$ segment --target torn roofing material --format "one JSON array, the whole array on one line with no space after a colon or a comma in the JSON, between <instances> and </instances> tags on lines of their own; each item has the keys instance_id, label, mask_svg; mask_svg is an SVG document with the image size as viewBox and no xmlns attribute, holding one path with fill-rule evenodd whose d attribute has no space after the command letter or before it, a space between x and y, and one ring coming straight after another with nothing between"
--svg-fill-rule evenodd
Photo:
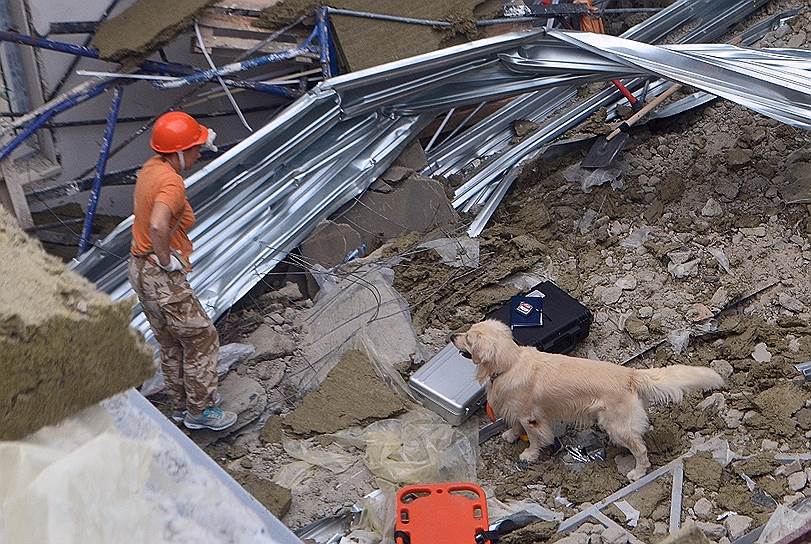
<instances>
[{"instance_id":1,"label":"torn roofing material","mask_svg":"<svg viewBox=\"0 0 811 544\"><path fill-rule=\"evenodd\" d=\"M363 69L433 51L450 44L451 32L428 26L370 19L330 13L330 20L336 41L345 62L350 71ZM485 0L447 0L440 2L433 0L410 0L406 2L399 0L335 0L327 4L332 8L341 8L397 16L436 20L458 20L460 29L464 21L469 23L474 17L474 11ZM310 0L287 0L280 5L270 7L263 12L260 24L276 29L294 21L298 16L311 14L313 8L321 3Z\"/></svg>"},{"instance_id":2,"label":"torn roofing material","mask_svg":"<svg viewBox=\"0 0 811 544\"><path fill-rule=\"evenodd\" d=\"M101 23L92 39L92 45L98 49L101 58L117 62L127 58L144 58L156 49L167 43L180 33L191 28L195 16L203 9L217 0L173 0L168 6L166 0L139 0L122 13Z\"/></svg>"},{"instance_id":3,"label":"torn roofing material","mask_svg":"<svg viewBox=\"0 0 811 544\"><path fill-rule=\"evenodd\" d=\"M686 78L680 67L628 61L622 56L651 47L615 37L605 49L590 43L580 33L535 31L488 38L327 80L290 106L272 122L187 180L189 199L197 212L198 223L191 233L195 246L195 272L189 279L211 316L217 319L306 237L317 224L363 192L392 162L397 155L440 111L481 101L481 96L508 96L585 79L610 79L617 75L612 71L574 75L568 71L542 76L511 71L499 55L510 57L529 47L555 40L562 52L584 59L583 51L604 57L633 74ZM552 132L535 133L491 163L463 187L476 189L470 196L494 193L488 204L493 210L509 187L514 166L599 108L612 104L617 97L611 89L577 106L577 113ZM126 279L125 263L130 237L131 217L81 259L76 268L117 299L132 293ZM805 54L785 50L771 54L750 80L798 104L811 98L811 90L794 82ZM690 57L691 82L712 93L718 90L711 77L722 63L733 71L730 59L719 60L719 53L750 55L751 51L723 46L713 56L705 52ZM742 17L757 9L750 0L714 2L720 14L731 10ZM752 105L747 89L720 89L739 103L761 107L762 101ZM149 329L143 316L137 316L133 324L149 336ZM802 112L791 112L795 119L811 124L811 107L802 119ZM727 28L735 19L709 23L712 30ZM780 76L778 81L759 81L766 73ZM706 0L695 0L694 5L706 7ZM667 9L658 15L674 16ZM735 62L738 69L749 61Z\"/></svg>"}]
</instances>

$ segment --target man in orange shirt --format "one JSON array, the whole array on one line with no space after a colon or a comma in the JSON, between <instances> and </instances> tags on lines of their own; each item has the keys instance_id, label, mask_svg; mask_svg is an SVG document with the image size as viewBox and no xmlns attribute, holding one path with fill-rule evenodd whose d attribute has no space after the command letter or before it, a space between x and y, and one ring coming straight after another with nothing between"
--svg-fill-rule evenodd
<instances>
[{"instance_id":1,"label":"man in orange shirt","mask_svg":"<svg viewBox=\"0 0 811 544\"><path fill-rule=\"evenodd\" d=\"M219 409L218 380L216 369L219 347L217 331L187 281L186 274L191 270L190 259L192 244L187 234L196 219L185 194L185 186L180 173L194 165L199 158L202 146L213 148L214 133L183 112L169 112L158 118L153 129L150 144L157 155L149 159L138 173L134 195L134 217L129 277L160 347L161 366L166 383L172 397L173 419L191 429L223 430L235 424L238 415Z\"/></svg>"}]
</instances>

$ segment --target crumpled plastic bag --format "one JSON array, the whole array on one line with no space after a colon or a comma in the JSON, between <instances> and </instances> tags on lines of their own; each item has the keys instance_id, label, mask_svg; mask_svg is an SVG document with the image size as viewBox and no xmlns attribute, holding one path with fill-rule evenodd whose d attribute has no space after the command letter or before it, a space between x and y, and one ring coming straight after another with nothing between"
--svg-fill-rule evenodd
<instances>
[{"instance_id":1,"label":"crumpled plastic bag","mask_svg":"<svg viewBox=\"0 0 811 544\"><path fill-rule=\"evenodd\" d=\"M283 440L283 447L286 453L292 457L316 466L324 468L334 473L339 474L349 469L356 461L355 457L345 452L338 445L332 445L336 449L340 449L342 452L330 451L316 444L311 438L307 440Z\"/></svg>"},{"instance_id":2,"label":"crumpled plastic bag","mask_svg":"<svg viewBox=\"0 0 811 544\"><path fill-rule=\"evenodd\" d=\"M364 435L366 452L364 459L367 466L374 475L389 482L404 484L458 481L476 481L476 450L466 436L436 415L425 410L414 410L399 418L379 421L368 426Z\"/></svg>"},{"instance_id":3,"label":"crumpled plastic bag","mask_svg":"<svg viewBox=\"0 0 811 544\"><path fill-rule=\"evenodd\" d=\"M618 166L603 168L592 169L582 168L579 162L565 169L563 175L566 180L572 183L580 183L583 191L588 194L593 187L601 186L607 183L611 184L612 189L616 191L624 189L624 183L622 179L624 172L623 168Z\"/></svg>"},{"instance_id":4,"label":"crumpled plastic bag","mask_svg":"<svg viewBox=\"0 0 811 544\"><path fill-rule=\"evenodd\" d=\"M770 544L776 542L804 525L811 517L811 502L805 501L792 508L787 507L783 505L778 505L766 524L760 536L756 542L759 544Z\"/></svg>"},{"instance_id":5,"label":"crumpled plastic bag","mask_svg":"<svg viewBox=\"0 0 811 544\"><path fill-rule=\"evenodd\" d=\"M353 526L353 530L361 530L378 536L381 542L394 542L393 534L396 514L396 487L386 482L377 482L380 488L362 498L356 506L361 513L357 523Z\"/></svg>"},{"instance_id":6,"label":"crumpled plastic bag","mask_svg":"<svg viewBox=\"0 0 811 544\"><path fill-rule=\"evenodd\" d=\"M288 489L292 489L299 485L313 474L314 470L314 465L306 461L299 460L290 463L280 468L277 472L273 481L277 484Z\"/></svg>"}]
</instances>

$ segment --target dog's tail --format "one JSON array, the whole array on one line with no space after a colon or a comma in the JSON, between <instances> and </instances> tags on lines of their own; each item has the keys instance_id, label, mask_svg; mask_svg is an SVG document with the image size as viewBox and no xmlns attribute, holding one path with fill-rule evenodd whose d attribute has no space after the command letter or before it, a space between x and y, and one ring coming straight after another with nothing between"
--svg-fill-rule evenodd
<instances>
[{"instance_id":1,"label":"dog's tail","mask_svg":"<svg viewBox=\"0 0 811 544\"><path fill-rule=\"evenodd\" d=\"M671 402L680 403L684 394L721 387L724 382L722 377L711 368L682 365L672 365L666 367L650 369L639 369L635 371L634 377L639 393L647 398L648 402L662 403Z\"/></svg>"}]
</instances>

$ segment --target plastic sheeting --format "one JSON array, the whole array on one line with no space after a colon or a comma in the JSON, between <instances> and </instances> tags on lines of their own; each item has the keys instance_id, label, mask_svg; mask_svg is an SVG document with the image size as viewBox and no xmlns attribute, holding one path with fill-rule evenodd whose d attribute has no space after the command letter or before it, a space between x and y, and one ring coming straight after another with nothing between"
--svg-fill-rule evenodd
<instances>
[{"instance_id":1,"label":"plastic sheeting","mask_svg":"<svg viewBox=\"0 0 811 544\"><path fill-rule=\"evenodd\" d=\"M343 444L353 446L365 452L364 460L368 468L376 477L392 484L407 484L461 481L476 481L476 442L432 412L418 407L397 418L377 421L362 429L350 429L331 435Z\"/></svg>"},{"instance_id":2,"label":"plastic sheeting","mask_svg":"<svg viewBox=\"0 0 811 544\"><path fill-rule=\"evenodd\" d=\"M341 450L339 446L331 445L332 450L324 448L317 444L313 438L306 440L285 440L283 446L286 453L291 456L312 465L322 467L336 474L344 472L353 465L356 461L355 457Z\"/></svg>"},{"instance_id":3,"label":"plastic sheeting","mask_svg":"<svg viewBox=\"0 0 811 544\"><path fill-rule=\"evenodd\" d=\"M321 287L315 305L298 317L306 333L303 339L302 351L309 367L298 374L287 378L303 394L313 389L323 381L345 352L356 349L367 355L377 374L394 390L406 397L410 395L407 386L395 368L401 365L425 360L422 347L412 327L409 306L393 287L394 271L378 264L362 264L358 267L353 263L337 272L325 271L313 273Z\"/></svg>"},{"instance_id":4,"label":"plastic sheeting","mask_svg":"<svg viewBox=\"0 0 811 544\"><path fill-rule=\"evenodd\" d=\"M778 505L765 526L761 534L756 542L759 544L771 544L799 529L807 522L811 519L811 501L806 500L796 506L790 508L783 505Z\"/></svg>"},{"instance_id":5,"label":"plastic sheeting","mask_svg":"<svg viewBox=\"0 0 811 544\"><path fill-rule=\"evenodd\" d=\"M53 427L46 427L23 440L0 442L0 541L11 543L50 544L85 544L119 542L152 544L156 542L179 543L203 542L256 543L294 542L279 535L270 535L262 519L234 497L231 490L206 467L200 465L157 426L128 402L126 395L119 395L99 405L89 408Z\"/></svg>"}]
</instances>

